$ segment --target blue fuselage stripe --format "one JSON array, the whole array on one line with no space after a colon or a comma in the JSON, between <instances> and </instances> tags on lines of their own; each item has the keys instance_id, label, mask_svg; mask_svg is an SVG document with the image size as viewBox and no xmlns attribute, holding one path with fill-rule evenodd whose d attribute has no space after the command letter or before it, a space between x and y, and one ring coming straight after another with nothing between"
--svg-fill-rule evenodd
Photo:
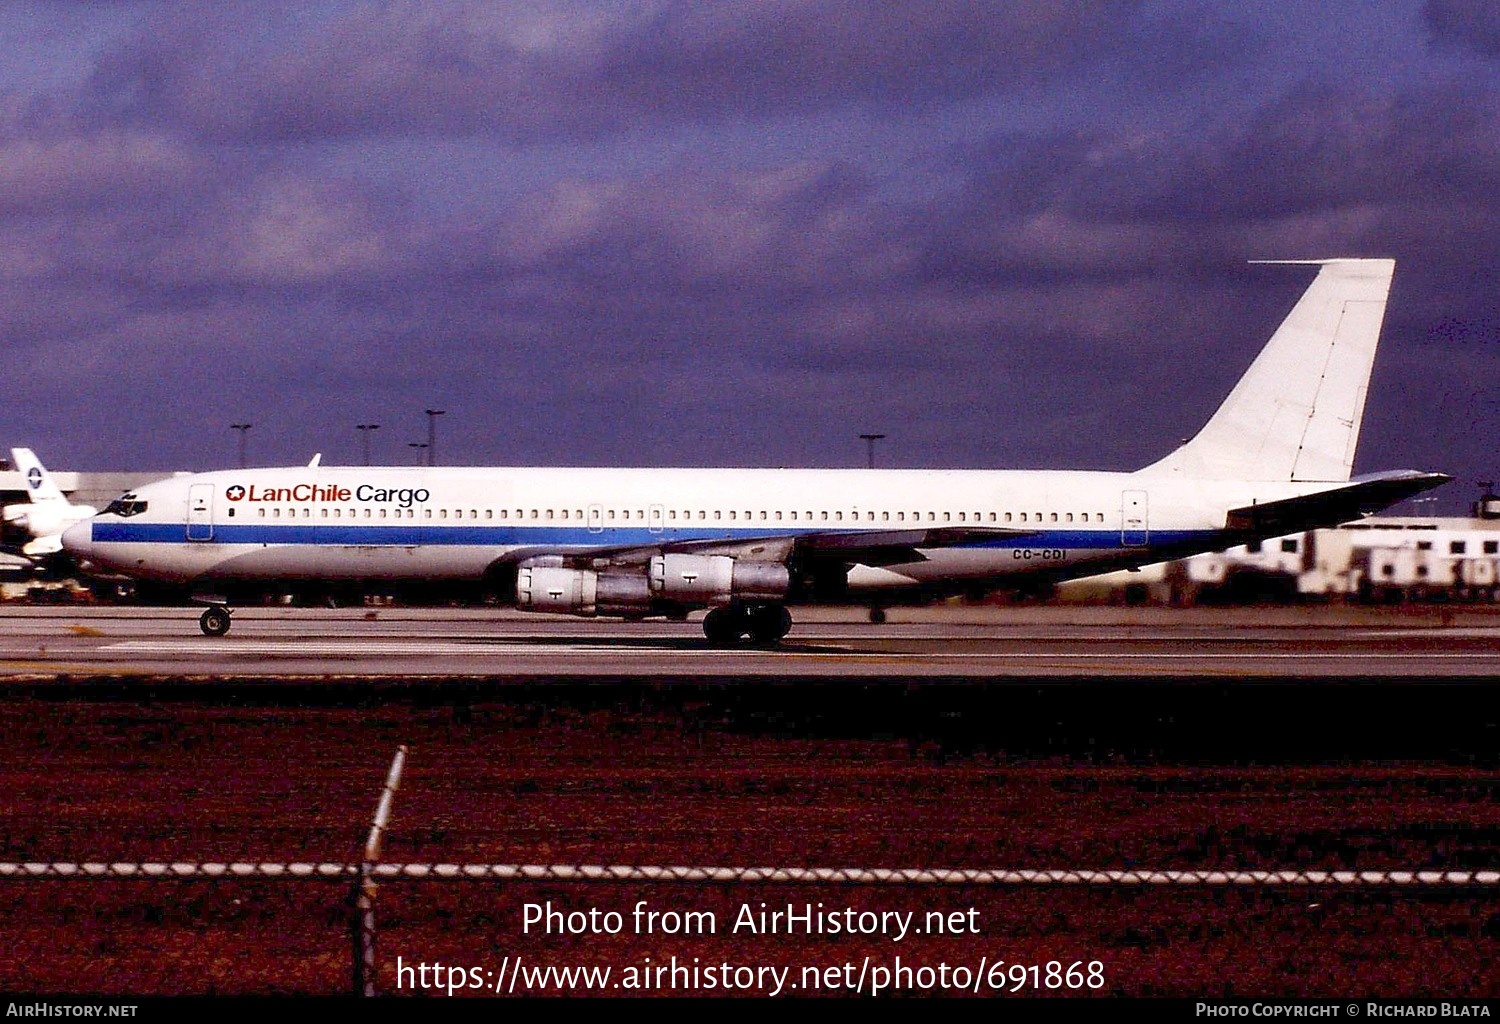
<instances>
[{"instance_id":1,"label":"blue fuselage stripe","mask_svg":"<svg viewBox=\"0 0 1500 1024\"><path fill-rule=\"evenodd\" d=\"M614 548L700 541L743 541L829 532L825 529L683 528L608 527L596 530L587 527L535 526L342 525L309 522L293 524L213 525L211 541L192 540L193 544L427 547L433 546ZM1049 548L1098 550L1145 546L1125 543L1119 530L1047 530L1016 536L999 537L943 547L982 548ZM190 543L184 524L95 521L92 525L92 543L171 544ZM1150 547L1210 542L1219 532L1210 530L1152 530L1149 535Z\"/></svg>"}]
</instances>

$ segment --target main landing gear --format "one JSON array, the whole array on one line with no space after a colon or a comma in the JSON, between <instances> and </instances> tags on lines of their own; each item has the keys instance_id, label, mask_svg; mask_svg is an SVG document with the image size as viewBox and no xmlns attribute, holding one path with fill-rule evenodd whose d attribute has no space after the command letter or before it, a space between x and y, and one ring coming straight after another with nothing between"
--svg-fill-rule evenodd
<instances>
[{"instance_id":1,"label":"main landing gear","mask_svg":"<svg viewBox=\"0 0 1500 1024\"><path fill-rule=\"evenodd\" d=\"M791 628L793 617L783 605L749 605L734 603L727 606L715 608L709 611L703 622L703 630L708 640L718 646L732 646L748 635L757 644L772 644L783 638Z\"/></svg>"},{"instance_id":2,"label":"main landing gear","mask_svg":"<svg viewBox=\"0 0 1500 1024\"><path fill-rule=\"evenodd\" d=\"M205 635L217 637L225 635L229 631L231 624L231 613L228 607L221 605L213 605L203 612L200 618L200 628Z\"/></svg>"}]
</instances>

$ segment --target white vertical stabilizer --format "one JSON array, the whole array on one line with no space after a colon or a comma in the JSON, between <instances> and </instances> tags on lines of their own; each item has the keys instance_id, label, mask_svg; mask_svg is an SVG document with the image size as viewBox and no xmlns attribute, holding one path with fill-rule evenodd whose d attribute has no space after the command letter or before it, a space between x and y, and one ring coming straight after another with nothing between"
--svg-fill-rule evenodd
<instances>
[{"instance_id":1,"label":"white vertical stabilizer","mask_svg":"<svg viewBox=\"0 0 1500 1024\"><path fill-rule=\"evenodd\" d=\"M11 453L14 466L22 475L28 490L30 501L35 504L66 504L66 498L30 448L12 448Z\"/></svg>"},{"instance_id":2,"label":"white vertical stabilizer","mask_svg":"<svg viewBox=\"0 0 1500 1024\"><path fill-rule=\"evenodd\" d=\"M1320 266L1318 275L1214 416L1190 442L1140 472L1144 474L1255 481L1349 481L1373 361L1394 268L1391 259L1339 259L1316 261L1283 261Z\"/></svg>"}]
</instances>

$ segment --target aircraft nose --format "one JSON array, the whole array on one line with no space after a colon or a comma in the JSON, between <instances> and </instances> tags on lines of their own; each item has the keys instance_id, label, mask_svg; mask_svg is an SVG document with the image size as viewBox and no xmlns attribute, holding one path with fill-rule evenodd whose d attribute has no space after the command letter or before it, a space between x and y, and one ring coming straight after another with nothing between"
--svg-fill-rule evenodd
<instances>
[{"instance_id":1,"label":"aircraft nose","mask_svg":"<svg viewBox=\"0 0 1500 1024\"><path fill-rule=\"evenodd\" d=\"M61 539L63 548L72 555L80 559L86 559L91 555L92 547L92 522L84 521L69 528L64 532Z\"/></svg>"}]
</instances>

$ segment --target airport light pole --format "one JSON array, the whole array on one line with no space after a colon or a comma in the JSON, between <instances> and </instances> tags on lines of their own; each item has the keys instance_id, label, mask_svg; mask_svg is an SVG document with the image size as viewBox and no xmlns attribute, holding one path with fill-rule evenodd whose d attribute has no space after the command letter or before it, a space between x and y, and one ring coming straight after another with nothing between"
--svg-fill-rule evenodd
<instances>
[{"instance_id":1,"label":"airport light pole","mask_svg":"<svg viewBox=\"0 0 1500 1024\"><path fill-rule=\"evenodd\" d=\"M882 439L886 438L887 435L880 433L863 433L858 436L867 442L867 468L873 469L875 465L875 442Z\"/></svg>"},{"instance_id":2,"label":"airport light pole","mask_svg":"<svg viewBox=\"0 0 1500 1024\"><path fill-rule=\"evenodd\" d=\"M435 425L437 417L445 414L444 410L428 408L424 411L428 418L428 438L426 446L427 450L427 466L434 466L436 457Z\"/></svg>"},{"instance_id":3,"label":"airport light pole","mask_svg":"<svg viewBox=\"0 0 1500 1024\"><path fill-rule=\"evenodd\" d=\"M379 424L370 423L368 424L357 424L355 428L361 432L364 465L368 467L371 463L370 432L379 429Z\"/></svg>"},{"instance_id":4,"label":"airport light pole","mask_svg":"<svg viewBox=\"0 0 1500 1024\"><path fill-rule=\"evenodd\" d=\"M419 455L419 463L420 461L420 454L421 450L428 449L430 445L420 442L409 442L407 447L417 450Z\"/></svg>"},{"instance_id":5,"label":"airport light pole","mask_svg":"<svg viewBox=\"0 0 1500 1024\"><path fill-rule=\"evenodd\" d=\"M231 428L239 432L238 451L239 468L245 468L247 464L247 432L254 425L250 423L232 423Z\"/></svg>"}]
</instances>

